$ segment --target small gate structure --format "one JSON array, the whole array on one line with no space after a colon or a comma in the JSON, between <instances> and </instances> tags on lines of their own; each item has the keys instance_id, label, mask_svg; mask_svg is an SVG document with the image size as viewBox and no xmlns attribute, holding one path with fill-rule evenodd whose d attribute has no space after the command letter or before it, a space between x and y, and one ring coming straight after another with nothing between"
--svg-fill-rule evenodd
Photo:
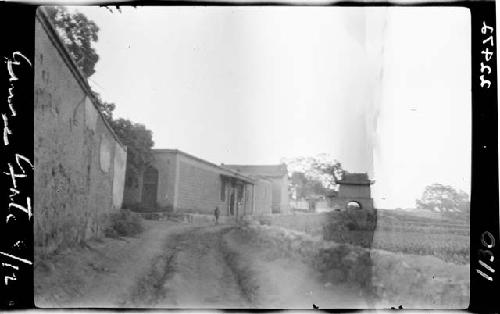
<instances>
[{"instance_id":1,"label":"small gate structure","mask_svg":"<svg viewBox=\"0 0 500 314\"><path fill-rule=\"evenodd\" d=\"M328 196L330 207L336 210L360 209L369 210L373 210L373 200L371 197L370 186L375 181L369 180L367 173L346 173L341 180L338 180L339 188L338 192Z\"/></svg>"}]
</instances>

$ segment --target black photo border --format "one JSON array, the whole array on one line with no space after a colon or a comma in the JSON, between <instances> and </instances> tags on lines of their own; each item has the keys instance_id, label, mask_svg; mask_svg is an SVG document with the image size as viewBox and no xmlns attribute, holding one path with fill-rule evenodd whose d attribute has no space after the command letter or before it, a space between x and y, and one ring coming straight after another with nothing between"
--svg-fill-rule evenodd
<instances>
[{"instance_id":1,"label":"black photo border","mask_svg":"<svg viewBox=\"0 0 500 314\"><path fill-rule=\"evenodd\" d=\"M131 1L127 2L73 3L0 3L1 43L1 56L3 61L0 67L2 84L1 91L3 130L2 135L7 132L9 146L1 142L0 191L1 212L0 219L0 309L34 309L33 276L33 217L11 206L15 202L26 208L33 203L33 172L25 158L34 164L33 138L34 67L34 30L36 9L40 5L56 4L67 5L138 6L258 6L355 6L454 7L462 7L470 9L471 39L472 142L472 153L470 235L470 312L500 312L500 305L500 289L498 273L500 269L498 155L498 121L497 38L495 1L418 2L408 3L346 1L316 4L270 2L185 1ZM13 167L15 175L9 174L9 166ZM9 108L9 101L15 110L15 115ZM15 176L16 187L12 186ZM9 62L13 71L8 70ZM9 91L14 92L9 98ZM37 208L32 208L35 215Z\"/></svg>"}]
</instances>

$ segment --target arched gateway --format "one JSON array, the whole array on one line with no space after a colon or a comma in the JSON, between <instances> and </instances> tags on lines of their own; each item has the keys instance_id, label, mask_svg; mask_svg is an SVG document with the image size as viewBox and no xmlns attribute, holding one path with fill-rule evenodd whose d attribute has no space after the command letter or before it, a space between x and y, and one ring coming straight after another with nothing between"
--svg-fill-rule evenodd
<instances>
[{"instance_id":1,"label":"arched gateway","mask_svg":"<svg viewBox=\"0 0 500 314\"><path fill-rule=\"evenodd\" d=\"M338 192L329 196L330 207L339 210L358 209L373 210L373 200L371 197L370 186L373 182L366 173L346 173L341 180L338 180L339 188Z\"/></svg>"}]
</instances>

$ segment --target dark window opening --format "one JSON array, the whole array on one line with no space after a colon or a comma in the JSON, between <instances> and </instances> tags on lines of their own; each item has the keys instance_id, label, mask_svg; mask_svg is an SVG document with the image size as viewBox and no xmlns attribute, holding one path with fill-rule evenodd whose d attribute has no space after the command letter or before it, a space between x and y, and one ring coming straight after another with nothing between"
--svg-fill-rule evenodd
<instances>
[{"instance_id":1,"label":"dark window opening","mask_svg":"<svg viewBox=\"0 0 500 314\"><path fill-rule=\"evenodd\" d=\"M224 181L221 182L221 186L220 197L221 201L225 202L226 198L226 185Z\"/></svg>"},{"instance_id":2,"label":"dark window opening","mask_svg":"<svg viewBox=\"0 0 500 314\"><path fill-rule=\"evenodd\" d=\"M238 185L238 202L241 202L243 198L243 185Z\"/></svg>"}]
</instances>

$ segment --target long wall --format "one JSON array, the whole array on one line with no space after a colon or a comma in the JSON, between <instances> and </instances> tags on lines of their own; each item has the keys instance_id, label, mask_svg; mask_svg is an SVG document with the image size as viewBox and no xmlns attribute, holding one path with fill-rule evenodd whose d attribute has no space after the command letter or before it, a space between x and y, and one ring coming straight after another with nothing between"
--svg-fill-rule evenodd
<instances>
[{"instance_id":1,"label":"long wall","mask_svg":"<svg viewBox=\"0 0 500 314\"><path fill-rule=\"evenodd\" d=\"M154 151L154 161L152 166L158 171L158 180L156 202L158 209L183 213L213 214L215 207L218 206L222 215L229 215L228 209L230 190L236 188L228 183L223 186L221 175L231 176L228 170L176 150L159 149ZM271 207L273 188L272 181L261 178L253 178L255 185L249 184L244 184L244 194L237 213L238 216L247 215L264 215L271 214ZM125 206L132 204L139 204L142 200L142 175L137 175L137 185L132 187L126 187L125 198ZM226 197L221 197L222 187Z\"/></svg>"},{"instance_id":2,"label":"long wall","mask_svg":"<svg viewBox=\"0 0 500 314\"><path fill-rule=\"evenodd\" d=\"M255 186L255 206L254 210L253 215L268 215L272 212L271 208L272 198L272 183L267 180L258 180Z\"/></svg>"},{"instance_id":3,"label":"long wall","mask_svg":"<svg viewBox=\"0 0 500 314\"><path fill-rule=\"evenodd\" d=\"M178 161L177 154L173 153L155 153L154 167L158 170L159 174L158 181L157 202L160 207L168 207L172 208L176 207L176 195L175 191L176 185L177 172L178 166L177 168Z\"/></svg>"},{"instance_id":4,"label":"long wall","mask_svg":"<svg viewBox=\"0 0 500 314\"><path fill-rule=\"evenodd\" d=\"M35 48L34 155L35 168L34 179L34 221L35 247L45 253L101 234L105 224L105 216L113 210L121 207L126 159L126 148L121 145L92 102L89 87L70 59L68 54L43 15L39 11L35 25Z\"/></svg>"},{"instance_id":5,"label":"long wall","mask_svg":"<svg viewBox=\"0 0 500 314\"><path fill-rule=\"evenodd\" d=\"M352 219L356 221L365 228L373 228L375 222L371 219L376 212L367 210L359 211L353 210L355 211L343 212L309 213L283 214L276 214L264 216L258 216L254 218L258 220L263 224L275 226L307 233L313 235L323 235L325 230L324 228L329 225L342 224ZM346 215L350 219L346 220Z\"/></svg>"},{"instance_id":6,"label":"long wall","mask_svg":"<svg viewBox=\"0 0 500 314\"><path fill-rule=\"evenodd\" d=\"M212 214L216 206L219 206L222 215L227 215L227 203L221 200L221 194L222 182L219 171L215 167L193 160L178 153L179 162L178 163L179 174L178 178L176 211L191 211L204 214ZM226 202L229 196L226 195Z\"/></svg>"},{"instance_id":7,"label":"long wall","mask_svg":"<svg viewBox=\"0 0 500 314\"><path fill-rule=\"evenodd\" d=\"M345 197L347 198L352 197L357 198L355 197L362 198L369 198L371 197L370 192L370 186L368 185L353 185L341 184L339 190L339 197Z\"/></svg>"}]
</instances>

